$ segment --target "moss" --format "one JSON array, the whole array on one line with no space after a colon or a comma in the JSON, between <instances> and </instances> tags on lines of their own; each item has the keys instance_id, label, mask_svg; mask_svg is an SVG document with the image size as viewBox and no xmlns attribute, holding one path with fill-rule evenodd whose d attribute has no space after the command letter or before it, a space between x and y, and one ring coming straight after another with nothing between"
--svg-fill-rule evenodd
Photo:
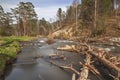
<instances>
[{"instance_id":1,"label":"moss","mask_svg":"<svg viewBox=\"0 0 120 80\"><path fill-rule=\"evenodd\" d=\"M11 43L0 47L0 72L2 72L4 70L6 62L9 60L10 60L16 57L17 53L20 49L19 44L20 46L19 42L15 41Z\"/></svg>"},{"instance_id":2,"label":"moss","mask_svg":"<svg viewBox=\"0 0 120 80\"><path fill-rule=\"evenodd\" d=\"M15 58L16 58L18 50L19 52L20 50L20 45L19 41L29 41L35 39L35 37L31 37L21 36L13 36L9 37L0 37L0 40L1 44L5 44L1 46L0 47L0 73L4 70L6 62L9 60L11 60Z\"/></svg>"},{"instance_id":3,"label":"moss","mask_svg":"<svg viewBox=\"0 0 120 80\"><path fill-rule=\"evenodd\" d=\"M33 39L34 37L21 36L12 36L8 37L0 37L0 40L7 41L5 42L18 41L28 41Z\"/></svg>"},{"instance_id":4,"label":"moss","mask_svg":"<svg viewBox=\"0 0 120 80\"><path fill-rule=\"evenodd\" d=\"M1 47L0 48L0 53L2 54L6 54L11 56L14 57L17 51L20 50L19 44L20 43L15 41L7 45L5 45Z\"/></svg>"}]
</instances>

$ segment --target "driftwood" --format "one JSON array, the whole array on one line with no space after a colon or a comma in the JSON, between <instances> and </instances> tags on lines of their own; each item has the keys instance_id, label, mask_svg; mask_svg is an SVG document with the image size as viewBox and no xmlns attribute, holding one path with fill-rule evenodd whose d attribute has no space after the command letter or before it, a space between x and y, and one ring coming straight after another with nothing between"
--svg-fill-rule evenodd
<instances>
[{"instance_id":1,"label":"driftwood","mask_svg":"<svg viewBox=\"0 0 120 80\"><path fill-rule=\"evenodd\" d=\"M100 61L104 64L113 69L114 69L120 73L120 68L118 67L113 63L107 60L103 55L104 55L104 51L100 53L95 53L89 45L85 44L80 44L86 46L88 48L88 52L91 53L89 54L97 58L98 60L99 58L99 62Z\"/></svg>"},{"instance_id":2,"label":"driftwood","mask_svg":"<svg viewBox=\"0 0 120 80\"><path fill-rule=\"evenodd\" d=\"M64 68L60 66L53 61L47 61L50 63L55 66L59 67L60 69L64 69Z\"/></svg>"},{"instance_id":3,"label":"driftwood","mask_svg":"<svg viewBox=\"0 0 120 80\"><path fill-rule=\"evenodd\" d=\"M113 75L115 76L111 75L113 76L109 75L112 73L107 74L112 77L116 80L119 80L120 75L119 77L120 71L120 67L118 67L120 60L120 59L116 61L117 57L111 56L113 57L109 56L108 55L110 54L106 54L106 52L102 50L98 49L94 49L89 45L85 43L81 43L79 46L75 46L75 45L70 46L66 45L66 46L56 48L59 50L74 51L75 53L75 51L80 53L84 53L86 56L85 63L81 63L80 61L80 63L83 67L81 72L78 71L74 68L73 68L72 64L65 66L59 66L53 62L51 63L59 67L60 68L64 69L68 69L72 71L73 71L72 80L76 80L76 75L77 73L78 78L77 80L88 80L89 72L90 71L97 77L98 77L99 80L104 80L103 76L102 75L99 71L100 70L98 70L93 66L95 65L91 65L92 61L90 60L92 59L94 63L94 59L96 61L95 59L97 59L97 61L103 63L105 67L106 66L109 70L110 69L114 70L118 72L118 75ZM99 65L101 65L100 63Z\"/></svg>"},{"instance_id":4,"label":"driftwood","mask_svg":"<svg viewBox=\"0 0 120 80\"><path fill-rule=\"evenodd\" d=\"M117 64L110 61L110 59L106 59L106 57L108 57L108 55L106 55L105 51L101 50L100 52L98 49L97 52L92 49L91 46L88 45L87 44L80 44L80 45L85 46L84 50L82 49L82 51L84 51L85 52L85 54L88 54L89 53L92 57L95 57L95 58L106 66L110 69L112 69L118 72L118 74L120 74L120 67L117 66L117 64L120 64L119 62ZM86 46L87 47L87 50L85 51ZM117 76L120 77L119 75ZM117 60L115 60L116 62ZM113 58L113 57L110 57ZM86 52L86 51L88 51ZM105 56L107 56L105 57ZM110 55L110 54L109 55ZM116 58L115 58L116 59Z\"/></svg>"},{"instance_id":5,"label":"driftwood","mask_svg":"<svg viewBox=\"0 0 120 80\"><path fill-rule=\"evenodd\" d=\"M75 46L76 45L70 45L72 46L68 45L64 45L66 46L58 47L57 50L62 50L74 52L78 52L78 51Z\"/></svg>"},{"instance_id":6,"label":"driftwood","mask_svg":"<svg viewBox=\"0 0 120 80\"><path fill-rule=\"evenodd\" d=\"M60 66L65 69L69 69L78 75L80 75L80 72L73 68L72 64L65 66Z\"/></svg>"},{"instance_id":7,"label":"driftwood","mask_svg":"<svg viewBox=\"0 0 120 80\"><path fill-rule=\"evenodd\" d=\"M77 74L73 73L72 78L72 80L76 80L76 75Z\"/></svg>"},{"instance_id":8,"label":"driftwood","mask_svg":"<svg viewBox=\"0 0 120 80\"><path fill-rule=\"evenodd\" d=\"M119 72L117 73L120 73L120 68L118 67L113 63L109 61L104 57L102 57L93 52L90 52L90 54L94 56L98 59L99 59L100 63L101 62L108 67L113 69Z\"/></svg>"},{"instance_id":9,"label":"driftwood","mask_svg":"<svg viewBox=\"0 0 120 80\"><path fill-rule=\"evenodd\" d=\"M87 80L89 75L89 71L88 67L83 65L83 68L78 79L76 80ZM90 61L91 59L90 55L88 55L86 56L85 65L90 65Z\"/></svg>"},{"instance_id":10,"label":"driftwood","mask_svg":"<svg viewBox=\"0 0 120 80\"><path fill-rule=\"evenodd\" d=\"M72 80L76 80L76 74L79 75L80 75L80 72L73 68L72 64L70 64L66 66L60 66L54 62L53 61L49 61L50 63L58 67L63 70L66 69L68 69L74 72L72 76Z\"/></svg>"},{"instance_id":11,"label":"driftwood","mask_svg":"<svg viewBox=\"0 0 120 80\"><path fill-rule=\"evenodd\" d=\"M86 65L80 62L80 66L81 65L88 67L89 70L96 76L97 76L99 80L104 80L104 79L98 70L94 68L94 67L90 65Z\"/></svg>"},{"instance_id":12,"label":"driftwood","mask_svg":"<svg viewBox=\"0 0 120 80\"><path fill-rule=\"evenodd\" d=\"M91 66L90 63L92 63L92 61L88 64L84 64L81 62L80 61L80 65L86 66L94 75L98 77L99 80L104 80L104 79L98 70L93 67L95 66ZM91 56L89 53L89 51L93 51L93 50L90 45L89 47L87 44L81 44L82 46L86 46L88 48L87 51L83 51L84 49L86 48L82 49L82 51L82 52L88 56L88 59L90 55ZM93 62L94 62L94 61L93 60Z\"/></svg>"},{"instance_id":13,"label":"driftwood","mask_svg":"<svg viewBox=\"0 0 120 80\"><path fill-rule=\"evenodd\" d=\"M79 76L77 80L88 80L89 72L89 70L87 66L83 66L83 68L81 72L80 72L73 68L72 64L71 64L67 66L60 66L65 69L69 69L75 73ZM90 65L90 61L91 59L90 55L88 55L86 56L85 65ZM72 80L75 80L75 75L73 73Z\"/></svg>"},{"instance_id":14,"label":"driftwood","mask_svg":"<svg viewBox=\"0 0 120 80\"><path fill-rule=\"evenodd\" d=\"M50 58L54 60L66 60L66 57L64 55L60 54L56 53L58 54L50 54L49 57Z\"/></svg>"}]
</instances>

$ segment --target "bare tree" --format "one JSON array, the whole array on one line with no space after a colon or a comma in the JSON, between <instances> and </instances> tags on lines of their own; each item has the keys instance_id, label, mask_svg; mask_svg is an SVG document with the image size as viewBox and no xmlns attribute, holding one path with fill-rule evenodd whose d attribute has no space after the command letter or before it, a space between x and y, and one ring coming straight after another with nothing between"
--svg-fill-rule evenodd
<instances>
[{"instance_id":1,"label":"bare tree","mask_svg":"<svg viewBox=\"0 0 120 80\"><path fill-rule=\"evenodd\" d=\"M96 26L97 18L97 0L95 0L95 7L94 20L94 31L96 31L96 28L97 24ZM95 37L95 34L94 35Z\"/></svg>"}]
</instances>

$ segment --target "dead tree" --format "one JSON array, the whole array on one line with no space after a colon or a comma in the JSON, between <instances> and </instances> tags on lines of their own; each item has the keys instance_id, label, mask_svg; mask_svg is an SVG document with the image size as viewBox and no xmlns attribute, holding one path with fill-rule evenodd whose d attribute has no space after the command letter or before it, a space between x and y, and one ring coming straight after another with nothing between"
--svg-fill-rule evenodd
<instances>
[{"instance_id":1,"label":"dead tree","mask_svg":"<svg viewBox=\"0 0 120 80\"><path fill-rule=\"evenodd\" d=\"M78 79L76 80L87 80L89 75L89 71L88 67L83 65L83 68L80 74ZM85 65L90 65L91 58L90 55L86 55Z\"/></svg>"}]
</instances>

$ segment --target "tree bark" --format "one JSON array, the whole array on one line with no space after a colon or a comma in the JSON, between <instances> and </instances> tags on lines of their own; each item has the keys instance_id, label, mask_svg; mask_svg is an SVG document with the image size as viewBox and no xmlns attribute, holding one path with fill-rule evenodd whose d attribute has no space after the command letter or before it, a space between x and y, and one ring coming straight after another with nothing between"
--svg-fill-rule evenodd
<instances>
[{"instance_id":1,"label":"tree bark","mask_svg":"<svg viewBox=\"0 0 120 80\"><path fill-rule=\"evenodd\" d=\"M24 15L23 19L23 23L24 31L24 36L26 36L26 17Z\"/></svg>"},{"instance_id":2,"label":"tree bark","mask_svg":"<svg viewBox=\"0 0 120 80\"><path fill-rule=\"evenodd\" d=\"M89 71L88 67L87 66L83 66L83 68L80 74L78 79L76 80L87 80L88 79ZM90 55L86 55L85 65L90 65L91 58Z\"/></svg>"},{"instance_id":3,"label":"tree bark","mask_svg":"<svg viewBox=\"0 0 120 80\"><path fill-rule=\"evenodd\" d=\"M95 58L99 59L100 63L101 62L108 67L113 69L119 72L117 73L120 73L120 68L118 67L114 64L103 57L100 56L95 53L90 51L90 53L91 55L97 57Z\"/></svg>"},{"instance_id":4,"label":"tree bark","mask_svg":"<svg viewBox=\"0 0 120 80\"><path fill-rule=\"evenodd\" d=\"M73 73L72 78L72 80L76 80L76 75L77 74Z\"/></svg>"},{"instance_id":5,"label":"tree bark","mask_svg":"<svg viewBox=\"0 0 120 80\"><path fill-rule=\"evenodd\" d=\"M65 69L70 69L71 70L78 75L80 74L77 70L72 67L72 64L69 65L71 66L60 66Z\"/></svg>"}]
</instances>

